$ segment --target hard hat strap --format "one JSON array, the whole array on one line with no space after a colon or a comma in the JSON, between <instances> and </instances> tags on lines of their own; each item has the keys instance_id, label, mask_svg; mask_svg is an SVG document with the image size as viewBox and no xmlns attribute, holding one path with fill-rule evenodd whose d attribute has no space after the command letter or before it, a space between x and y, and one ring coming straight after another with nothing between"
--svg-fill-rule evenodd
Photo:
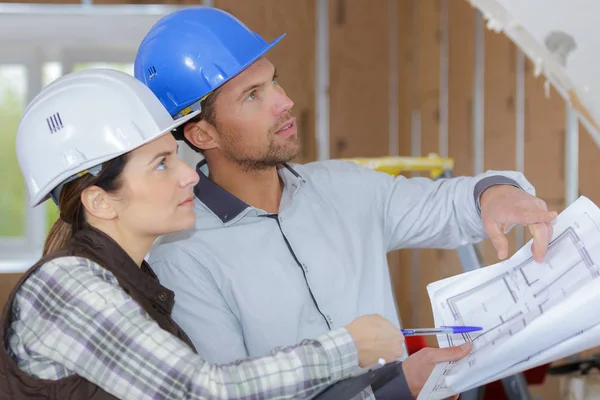
<instances>
[{"instance_id":1,"label":"hard hat strap","mask_svg":"<svg viewBox=\"0 0 600 400\"><path fill-rule=\"evenodd\" d=\"M174 120L177 120L184 117L192 112L197 111L201 112L202 108L202 104L201 103L213 92L210 92L204 96L199 100L186 107L180 111L174 116Z\"/></svg>"},{"instance_id":2,"label":"hard hat strap","mask_svg":"<svg viewBox=\"0 0 600 400\"><path fill-rule=\"evenodd\" d=\"M54 189L49 193L52 199L57 206L59 205L60 194L64 185L77 179L89 173L94 176L98 176L102 170L102 164L100 164L73 175L68 178L60 184Z\"/></svg>"}]
</instances>

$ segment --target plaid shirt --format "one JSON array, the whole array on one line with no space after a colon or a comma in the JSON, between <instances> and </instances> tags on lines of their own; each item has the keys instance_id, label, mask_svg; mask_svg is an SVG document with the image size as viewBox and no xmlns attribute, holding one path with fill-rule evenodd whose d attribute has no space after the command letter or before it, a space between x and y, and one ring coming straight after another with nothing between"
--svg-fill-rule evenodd
<instances>
[{"instance_id":1,"label":"plaid shirt","mask_svg":"<svg viewBox=\"0 0 600 400\"><path fill-rule=\"evenodd\" d=\"M204 361L179 339L159 327L138 304L122 290L113 274L90 260L78 257L64 257L50 261L39 268L20 288L13 304L13 320L8 335L10 353L21 369L35 377L54 380L74 374L82 376L120 399L268 399L307 398L356 369L358 364L357 351L351 336L345 329L338 329L293 347L278 349L269 356L239 361L226 365L212 365ZM368 398L373 395L367 391L358 397Z\"/></svg>"}]
</instances>

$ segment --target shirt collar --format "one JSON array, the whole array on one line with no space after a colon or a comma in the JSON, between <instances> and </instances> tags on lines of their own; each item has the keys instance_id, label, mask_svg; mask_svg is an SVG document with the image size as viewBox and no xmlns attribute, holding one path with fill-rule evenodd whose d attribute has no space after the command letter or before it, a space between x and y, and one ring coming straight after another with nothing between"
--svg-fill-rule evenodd
<instances>
[{"instance_id":1,"label":"shirt collar","mask_svg":"<svg viewBox=\"0 0 600 400\"><path fill-rule=\"evenodd\" d=\"M206 160L202 160L197 164L196 169L200 179L198 183L194 188L194 195L213 212L224 224L232 221L245 211L252 207L224 189L208 177L201 169L206 165ZM294 194L299 188L301 183L305 183L304 179L288 163L283 163L284 168L279 170L284 182L284 187L287 187L289 182L288 176L284 175L285 171L289 171L289 178L299 183L291 186L295 187Z\"/></svg>"}]
</instances>

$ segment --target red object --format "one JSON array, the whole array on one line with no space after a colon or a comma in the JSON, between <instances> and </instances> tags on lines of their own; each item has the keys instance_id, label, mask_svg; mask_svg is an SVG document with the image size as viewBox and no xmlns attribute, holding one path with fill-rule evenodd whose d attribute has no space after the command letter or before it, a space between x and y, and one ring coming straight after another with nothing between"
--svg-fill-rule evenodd
<instances>
[{"instance_id":1,"label":"red object","mask_svg":"<svg viewBox=\"0 0 600 400\"><path fill-rule=\"evenodd\" d=\"M545 379L548 368L550 364L546 364L524 371L525 379L529 385L538 385L543 383ZM484 400L507 400L501 381L496 381L488 384L485 386Z\"/></svg>"},{"instance_id":2,"label":"red object","mask_svg":"<svg viewBox=\"0 0 600 400\"><path fill-rule=\"evenodd\" d=\"M545 364L531 369L524 372L526 380L530 385L538 385L543 383L547 374L547 370L550 364ZM484 400L508 400L505 394L501 381L495 381L486 385L485 389ZM428 346L423 336L405 336L405 341L409 355L413 354L423 348Z\"/></svg>"},{"instance_id":3,"label":"red object","mask_svg":"<svg viewBox=\"0 0 600 400\"><path fill-rule=\"evenodd\" d=\"M405 341L407 348L407 350L409 355L413 354L423 348L427 346L425 338L422 336L407 336L405 337Z\"/></svg>"}]
</instances>

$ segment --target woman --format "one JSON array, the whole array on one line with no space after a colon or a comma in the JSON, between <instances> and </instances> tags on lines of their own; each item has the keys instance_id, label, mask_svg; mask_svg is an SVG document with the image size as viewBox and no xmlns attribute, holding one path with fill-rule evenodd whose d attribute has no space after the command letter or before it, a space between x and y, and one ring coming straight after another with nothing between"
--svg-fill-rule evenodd
<instances>
[{"instance_id":1,"label":"woman","mask_svg":"<svg viewBox=\"0 0 600 400\"><path fill-rule=\"evenodd\" d=\"M291 347L276 350L269 356L218 366L203 361L185 334L169 316L174 300L172 292L161 286L143 258L158 235L193 228L195 222L192 189L199 179L196 173L177 157L177 144L169 132L193 117L193 113L175 123L149 89L129 75L112 70L87 70L66 75L45 88L25 110L17 134L18 158L33 207L52 197L59 207L60 217L50 231L44 247L44 257L25 273L11 294L1 317L1 336L5 346L0 351L0 399L188 399L307 398L337 379L345 377L357 367L374 363L378 358L395 359L402 354L402 335L386 320L377 316L361 317L347 326Z\"/></svg>"}]
</instances>

